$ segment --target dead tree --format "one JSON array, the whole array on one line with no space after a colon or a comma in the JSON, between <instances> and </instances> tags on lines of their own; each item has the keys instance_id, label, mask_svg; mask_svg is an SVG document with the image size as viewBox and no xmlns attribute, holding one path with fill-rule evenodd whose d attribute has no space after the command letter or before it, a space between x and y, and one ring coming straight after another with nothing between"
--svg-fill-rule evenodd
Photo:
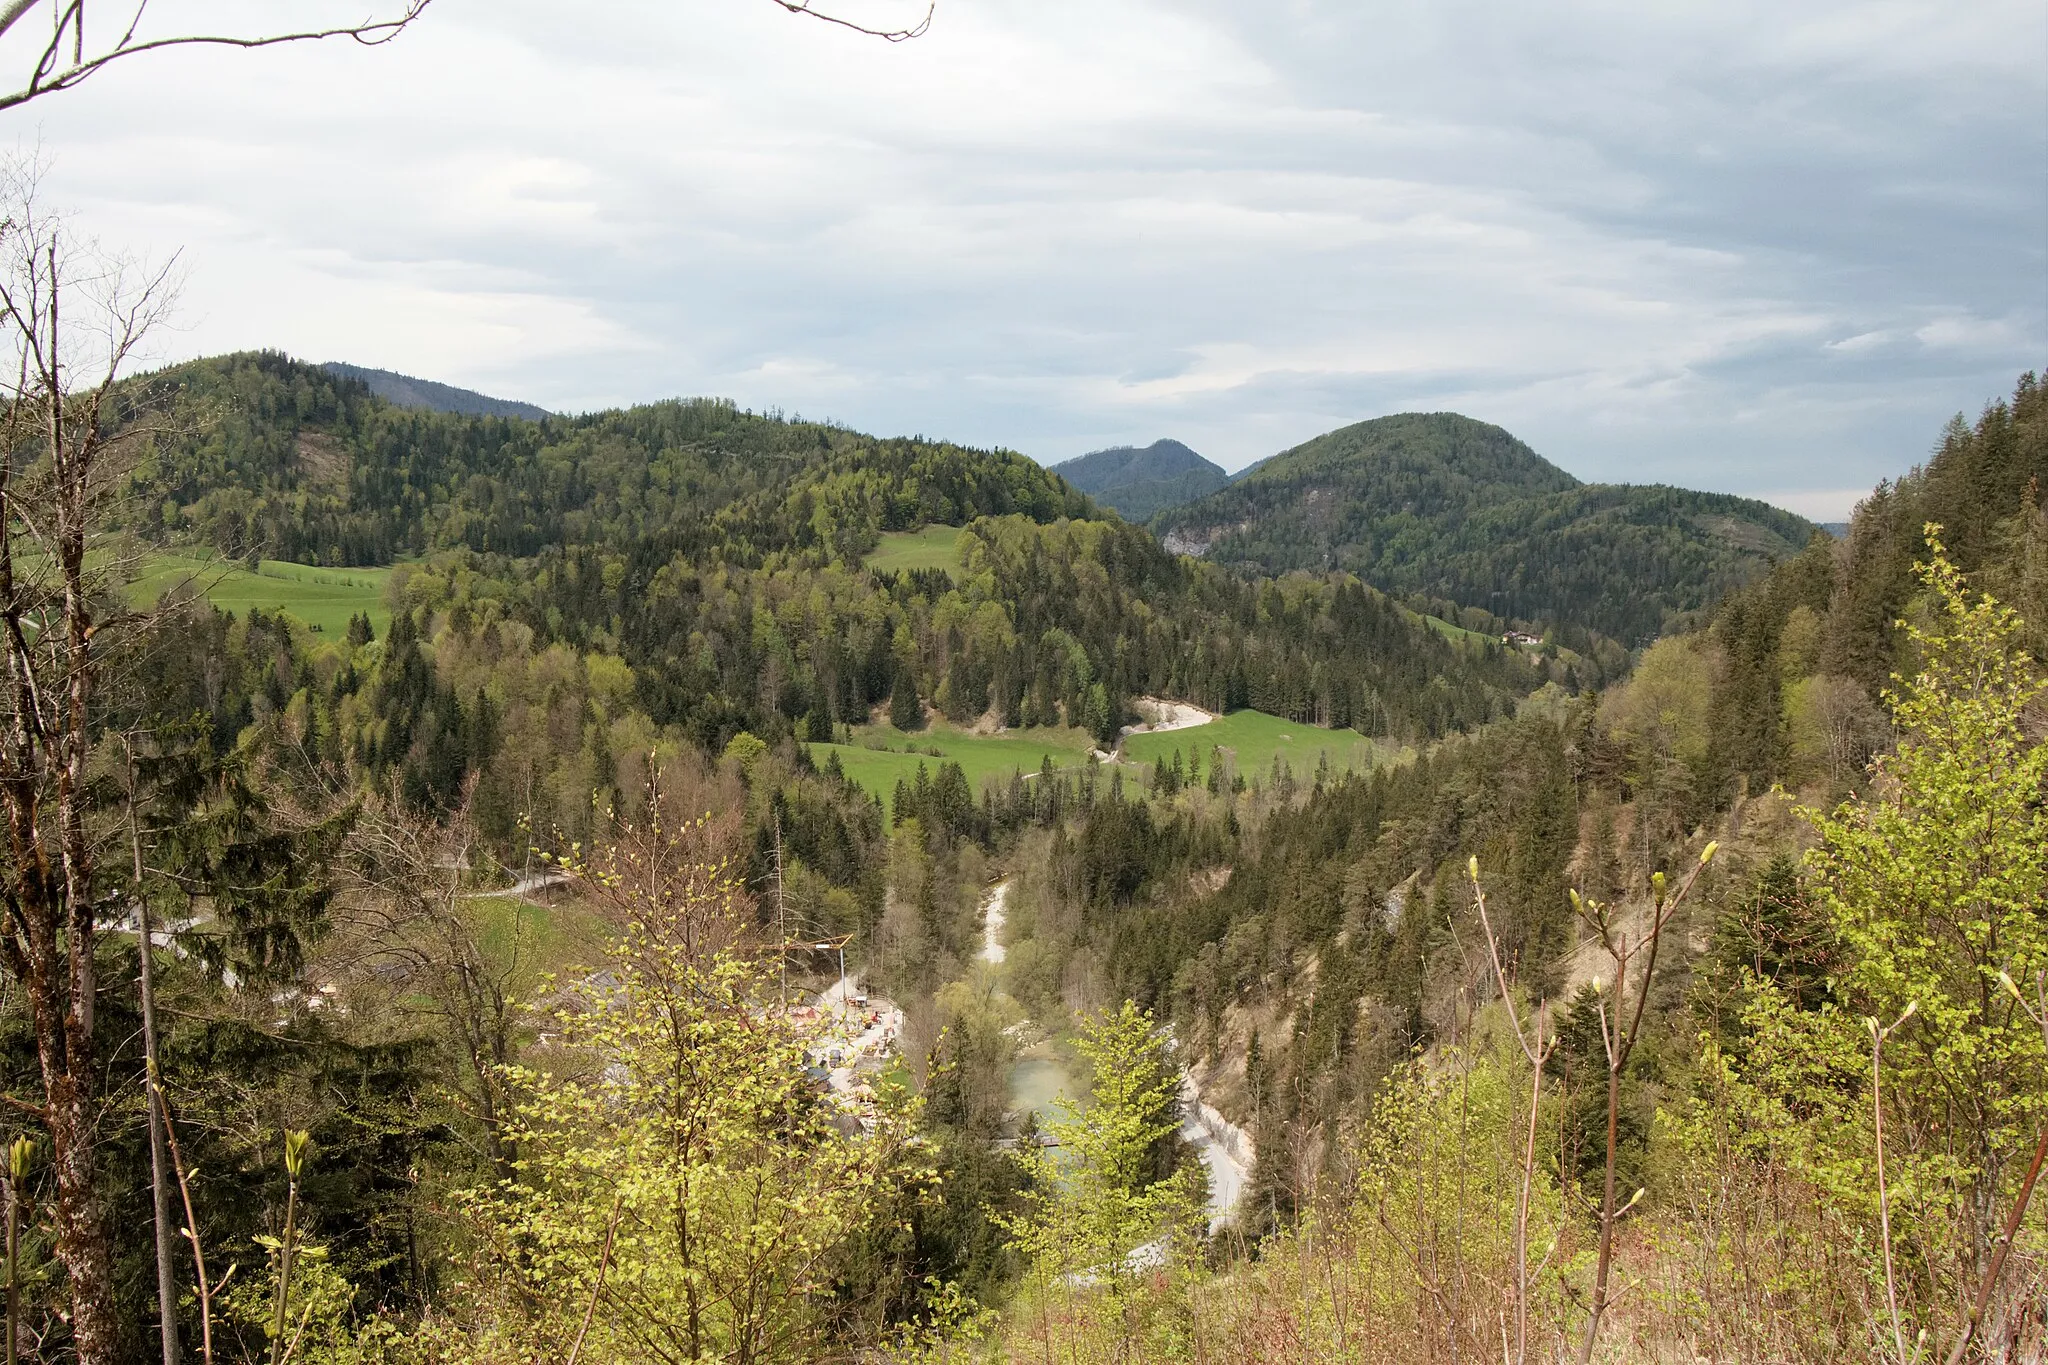
<instances>
[{"instance_id":1,"label":"dead tree","mask_svg":"<svg viewBox=\"0 0 2048 1365\"><path fill-rule=\"evenodd\" d=\"M126 619L109 611L89 559L108 491L123 472L125 447L149 428L119 421L115 379L170 300L167 273L147 272L76 249L60 223L36 211L32 175L11 175L13 212L0 227L0 326L15 353L0 386L0 653L4 653L4 702L0 702L0 804L7 822L7 862L0 883L0 964L22 984L43 1085L41 1104L29 1105L49 1136L56 1255L65 1270L76 1353L81 1365L112 1365L123 1333L115 1311L110 1228L98 1196L99 1048L94 1019L101 903L88 768L96 740L103 651Z\"/></svg>"},{"instance_id":2,"label":"dead tree","mask_svg":"<svg viewBox=\"0 0 2048 1365\"><path fill-rule=\"evenodd\" d=\"M387 792L369 800L351 832L349 870L357 881L349 914L354 923L352 966L371 975L390 975L415 1002L405 1007L432 1016L457 1062L456 1101L481 1126L485 1154L500 1177L510 1178L515 1153L504 1131L504 1068L516 1059L519 1013L513 985L530 968L516 924L508 952L489 953L481 938L474 863L483 860L465 805L443 823L409 812Z\"/></svg>"}]
</instances>

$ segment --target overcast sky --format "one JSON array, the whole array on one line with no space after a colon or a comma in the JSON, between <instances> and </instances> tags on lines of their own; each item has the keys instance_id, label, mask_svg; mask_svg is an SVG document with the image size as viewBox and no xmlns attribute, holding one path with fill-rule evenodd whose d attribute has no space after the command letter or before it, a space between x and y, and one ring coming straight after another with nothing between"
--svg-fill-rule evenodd
<instances>
[{"instance_id":1,"label":"overcast sky","mask_svg":"<svg viewBox=\"0 0 2048 1365\"><path fill-rule=\"evenodd\" d=\"M182 330L161 340L161 359L258 346L394 369L566 410L710 393L862 428L1008 446L1050 463L1102 446L1173 435L1232 469L1339 425L1400 410L1454 410L1503 425L1575 475L1750 492L1822 519L1842 516L1868 485L1922 460L1950 414L1976 411L2048 359L2048 7L2035 0L1702 1L1496 0L942 0L927 36L895 46L787 15L765 0L441 0L394 46L149 58L6 117L53 162L53 193L108 243L184 259ZM229 17L321 6L186 2ZM898 0L845 0L841 12L886 23Z\"/></svg>"}]
</instances>

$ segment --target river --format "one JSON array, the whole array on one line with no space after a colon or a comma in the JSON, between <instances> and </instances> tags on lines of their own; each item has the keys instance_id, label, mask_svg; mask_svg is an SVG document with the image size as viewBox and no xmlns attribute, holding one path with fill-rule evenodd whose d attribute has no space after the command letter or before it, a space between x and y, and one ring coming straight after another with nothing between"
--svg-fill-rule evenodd
<instances>
[{"instance_id":1,"label":"river","mask_svg":"<svg viewBox=\"0 0 2048 1365\"><path fill-rule=\"evenodd\" d=\"M1181 1136L1195 1149L1208 1174L1209 1195L1207 1211L1212 1234L1230 1219L1242 1194L1256 1153L1249 1135L1229 1121L1203 1099L1192 1077L1183 1073ZM1046 1044L1039 1044L1011 1066L1008 1081L1013 1108L1046 1117L1053 1112L1055 1101L1074 1092L1071 1076ZM1004 878L989 889L982 908L983 945L979 958L998 967L1007 957L1001 934L1006 924L1010 879Z\"/></svg>"}]
</instances>

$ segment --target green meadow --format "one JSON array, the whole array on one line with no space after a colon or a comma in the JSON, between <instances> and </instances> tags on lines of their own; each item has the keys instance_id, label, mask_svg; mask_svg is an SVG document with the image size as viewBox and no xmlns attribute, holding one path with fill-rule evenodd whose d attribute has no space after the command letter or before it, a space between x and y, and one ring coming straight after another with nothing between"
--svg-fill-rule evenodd
<instances>
[{"instance_id":1,"label":"green meadow","mask_svg":"<svg viewBox=\"0 0 2048 1365\"><path fill-rule=\"evenodd\" d=\"M1276 755L1302 780L1311 778L1325 754L1333 771L1364 770L1393 759L1396 752L1351 730L1328 730L1252 710L1239 710L1204 725L1179 730L1134 734L1124 739L1123 757L1130 762L1149 764L1164 761L1170 765L1176 750L1187 759L1199 755L1206 773L1212 747L1231 755L1240 776L1263 779L1270 773Z\"/></svg>"},{"instance_id":2,"label":"green meadow","mask_svg":"<svg viewBox=\"0 0 2048 1365\"><path fill-rule=\"evenodd\" d=\"M960 528L932 524L913 532L892 532L883 534L877 548L863 560L870 570L893 572L918 569L942 569L952 573L962 568L957 546Z\"/></svg>"},{"instance_id":3,"label":"green meadow","mask_svg":"<svg viewBox=\"0 0 2048 1365\"><path fill-rule=\"evenodd\" d=\"M1480 632L1476 632L1435 616L1417 613L1403 609L1404 613L1414 620L1431 628L1453 642L1467 641L1481 643L1499 643L1498 637Z\"/></svg>"},{"instance_id":4,"label":"green meadow","mask_svg":"<svg viewBox=\"0 0 2048 1365\"><path fill-rule=\"evenodd\" d=\"M941 724L913 735L884 726L857 729L853 744L813 743L808 746L813 762L822 768L835 754L845 775L883 801L886 810L891 807L896 782L912 783L920 763L934 774L941 763L959 763L971 789L978 792L985 778L1007 779L1013 772L1034 773L1048 757L1056 768L1079 767L1088 762L1090 738L1080 729L1034 728L980 736Z\"/></svg>"},{"instance_id":5,"label":"green meadow","mask_svg":"<svg viewBox=\"0 0 2048 1365\"><path fill-rule=\"evenodd\" d=\"M241 562L172 553L150 555L127 590L138 605L152 604L167 592L188 582L217 608L245 616L251 608L287 613L328 637L341 638L352 615L367 612L380 637L390 620L383 593L391 571L387 568L326 568L265 559L254 573Z\"/></svg>"},{"instance_id":6,"label":"green meadow","mask_svg":"<svg viewBox=\"0 0 2048 1365\"><path fill-rule=\"evenodd\" d=\"M512 983L519 992L536 990L545 976L605 966L604 955L616 933L594 908L570 898L551 904L536 904L507 893L472 895L464 904L482 955L512 972Z\"/></svg>"}]
</instances>

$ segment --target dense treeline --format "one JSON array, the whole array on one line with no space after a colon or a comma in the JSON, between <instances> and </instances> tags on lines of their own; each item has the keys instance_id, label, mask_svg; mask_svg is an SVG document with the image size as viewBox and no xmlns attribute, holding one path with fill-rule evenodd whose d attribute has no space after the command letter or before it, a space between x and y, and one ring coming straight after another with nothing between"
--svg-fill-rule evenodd
<instances>
[{"instance_id":1,"label":"dense treeline","mask_svg":"<svg viewBox=\"0 0 2048 1365\"><path fill-rule=\"evenodd\" d=\"M1216 494L1160 514L1154 529L1218 562L1274 573L1297 569L1341 569L1394 594L1423 593L1523 623L1539 632L1562 627L1609 636L1635 647L1677 627L1806 542L1815 529L1797 516L1749 499L1665 487L1582 484L1500 429L1451 414L1403 414L1346 427L1274 457Z\"/></svg>"},{"instance_id":2,"label":"dense treeline","mask_svg":"<svg viewBox=\"0 0 2048 1365\"><path fill-rule=\"evenodd\" d=\"M2041 621L2048 619L2048 522L2044 522L2041 480L2048 475L2048 397L2033 374L2022 377L2011 400L1990 405L1974 425L1955 419L1926 465L1876 489L1859 507L1843 544L1814 546L1723 603L1703 641L1659 645L1668 656L1689 649L1712 676L1710 729L1703 769L1711 799L1726 799L1739 781L1755 792L1780 779L1798 787L1821 777L1838 786L1857 773L1886 737L1877 703L1895 674L1911 670L1913 653L1907 628L1919 597L1913 566L1927 555L1927 526L1938 526L1949 556L1985 590L2019 608L2034 630L2033 648L2042 653Z\"/></svg>"}]
</instances>

